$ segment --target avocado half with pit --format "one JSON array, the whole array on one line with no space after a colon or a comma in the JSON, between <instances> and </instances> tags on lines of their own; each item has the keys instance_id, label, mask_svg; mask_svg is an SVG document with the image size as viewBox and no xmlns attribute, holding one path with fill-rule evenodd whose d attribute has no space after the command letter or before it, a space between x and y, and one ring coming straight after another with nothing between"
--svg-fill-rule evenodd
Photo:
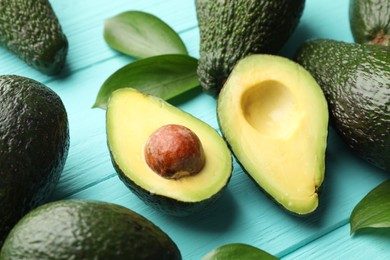
<instances>
[{"instance_id":1,"label":"avocado half with pit","mask_svg":"<svg viewBox=\"0 0 390 260\"><path fill-rule=\"evenodd\" d=\"M317 83L309 73L298 64L286 58L271 55L257 54L243 59L236 65L224 86L219 96L217 113L219 122L222 132L235 156L248 174L260 187L288 211L301 215L313 212L318 207L318 190L324 180L325 164L325 156L328 128L328 108L323 92Z\"/></svg>"},{"instance_id":2,"label":"avocado half with pit","mask_svg":"<svg viewBox=\"0 0 390 260\"><path fill-rule=\"evenodd\" d=\"M170 215L183 216L188 215L208 207L218 199L229 182L232 171L232 158L229 148L217 131L204 122L159 98L141 93L131 88L125 88L114 91L110 98L106 113L107 140L113 165L122 181L142 200L147 204Z\"/></svg>"}]
</instances>

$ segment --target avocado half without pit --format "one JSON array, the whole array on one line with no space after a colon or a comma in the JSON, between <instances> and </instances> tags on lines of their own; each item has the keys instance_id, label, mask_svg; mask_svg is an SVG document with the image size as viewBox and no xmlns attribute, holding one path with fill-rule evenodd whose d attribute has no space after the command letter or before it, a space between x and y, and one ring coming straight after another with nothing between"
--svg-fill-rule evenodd
<instances>
[{"instance_id":1,"label":"avocado half without pit","mask_svg":"<svg viewBox=\"0 0 390 260\"><path fill-rule=\"evenodd\" d=\"M317 192L323 181L325 168L325 153L327 141L328 125L328 108L323 92L311 75L299 65L289 59L273 55L257 54L243 59L236 65L224 86L218 98L218 119L222 132L235 156L249 176L256 182L259 187L267 193L277 202L289 211L301 215L313 212L318 207L318 196Z\"/></svg>"},{"instance_id":2,"label":"avocado half without pit","mask_svg":"<svg viewBox=\"0 0 390 260\"><path fill-rule=\"evenodd\" d=\"M219 198L230 179L232 171L232 158L229 148L217 131L201 120L159 98L141 93L131 88L125 88L114 91L110 98L106 113L107 140L113 165L122 181L142 200L147 204L170 215L183 216L197 212L211 205Z\"/></svg>"}]
</instances>

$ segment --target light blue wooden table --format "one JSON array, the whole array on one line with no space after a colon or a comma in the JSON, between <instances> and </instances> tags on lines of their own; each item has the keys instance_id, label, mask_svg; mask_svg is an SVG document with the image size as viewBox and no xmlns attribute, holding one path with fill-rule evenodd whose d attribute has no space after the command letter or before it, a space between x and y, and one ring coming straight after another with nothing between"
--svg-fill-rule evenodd
<instances>
[{"instance_id":1,"label":"light blue wooden table","mask_svg":"<svg viewBox=\"0 0 390 260\"><path fill-rule=\"evenodd\" d=\"M177 218L164 215L147 206L128 190L120 180L112 167L106 143L105 111L91 108L101 84L116 70L132 61L129 57L118 53L109 48L103 39L103 23L105 19L127 10L140 10L154 14L169 24L180 34L192 56L199 58L199 33L193 0L122 0L110 1L98 0L68 1L52 0L52 4L70 44L66 68L60 77L47 77L29 67L6 50L0 49L0 74L16 74L29 77L44 83L60 95L64 102L69 116L71 145L67 162L59 184L52 200L76 198L102 200L123 205L145 216L162 228L177 244L182 253L184 259L198 259L211 250L223 244L236 242L247 243L265 250L283 259L390 259L390 230L365 231L351 237L349 233L349 217L352 209L368 191L390 176L358 159L340 140L331 129L329 138L326 177L320 200L320 207L317 213L308 217L296 217L285 212L263 194L243 172L235 162L233 176L225 193L211 210L189 217ZM306 7L299 26L280 54L291 57L301 42L310 38L328 38L352 42L348 18L348 0L307 0ZM191 99L184 100L179 106L218 129L215 112L216 100L203 93Z\"/></svg>"}]
</instances>

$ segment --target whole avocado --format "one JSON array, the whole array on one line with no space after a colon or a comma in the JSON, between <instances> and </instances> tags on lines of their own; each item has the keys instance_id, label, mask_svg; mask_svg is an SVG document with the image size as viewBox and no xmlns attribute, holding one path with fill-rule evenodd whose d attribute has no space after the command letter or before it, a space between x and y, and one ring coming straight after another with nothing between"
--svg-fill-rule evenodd
<instances>
[{"instance_id":1,"label":"whole avocado","mask_svg":"<svg viewBox=\"0 0 390 260\"><path fill-rule=\"evenodd\" d=\"M296 54L295 60L311 73L323 90L329 105L332 125L342 138L358 155L379 168L390 171L390 155L389 151L390 143L390 48L383 46L368 45L353 43L349 43L332 40L318 40L305 41Z\"/></svg>"},{"instance_id":2,"label":"whole avocado","mask_svg":"<svg viewBox=\"0 0 390 260\"><path fill-rule=\"evenodd\" d=\"M56 15L53 10L48 0L0 0L0 44L15 54L29 65L35 68L41 72L48 75L58 74L64 66L68 50L68 42Z\"/></svg>"},{"instance_id":3,"label":"whole avocado","mask_svg":"<svg viewBox=\"0 0 390 260\"><path fill-rule=\"evenodd\" d=\"M298 24L304 8L305 0L250 0L246 1L236 0L223 1L207 0L196 0L196 10L200 33L200 55L198 69L198 74L202 88L211 94L218 94L228 76L237 62L244 57L254 53L264 53L273 54L277 53L291 35Z\"/></svg>"},{"instance_id":4,"label":"whole avocado","mask_svg":"<svg viewBox=\"0 0 390 260\"><path fill-rule=\"evenodd\" d=\"M370 44L375 45L390 46L390 0L350 0L349 12L350 24L351 29L355 42L363 44Z\"/></svg>"},{"instance_id":5,"label":"whole avocado","mask_svg":"<svg viewBox=\"0 0 390 260\"><path fill-rule=\"evenodd\" d=\"M46 204L33 210L22 219L18 223L9 234L0 252L0 259L81 259L163 259L181 259L181 254L176 245L166 233L146 218L122 206L110 203L87 200L63 200Z\"/></svg>"},{"instance_id":6,"label":"whole avocado","mask_svg":"<svg viewBox=\"0 0 390 260\"><path fill-rule=\"evenodd\" d=\"M0 246L10 230L23 215L33 208L44 202L51 194L59 179L67 157L69 144L69 135L67 114L64 106L59 96L46 86L32 79L14 75L1 75L0 80L0 188Z\"/></svg>"}]
</instances>

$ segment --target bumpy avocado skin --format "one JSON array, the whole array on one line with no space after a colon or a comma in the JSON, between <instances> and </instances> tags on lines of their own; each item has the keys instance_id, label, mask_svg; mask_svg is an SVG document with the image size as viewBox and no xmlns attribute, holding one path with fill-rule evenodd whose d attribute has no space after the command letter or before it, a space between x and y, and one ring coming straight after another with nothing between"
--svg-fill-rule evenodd
<instances>
[{"instance_id":1,"label":"bumpy avocado skin","mask_svg":"<svg viewBox=\"0 0 390 260\"><path fill-rule=\"evenodd\" d=\"M323 90L329 105L332 125L344 140L358 155L378 167L390 172L390 155L388 151L390 143L390 51L387 47L347 43L331 40L312 40L304 43L297 52L295 60L308 70L317 81Z\"/></svg>"},{"instance_id":2,"label":"bumpy avocado skin","mask_svg":"<svg viewBox=\"0 0 390 260\"><path fill-rule=\"evenodd\" d=\"M390 46L390 0L350 0L349 12L350 24L351 29L355 42L363 44L372 44L377 45Z\"/></svg>"},{"instance_id":3,"label":"bumpy avocado skin","mask_svg":"<svg viewBox=\"0 0 390 260\"><path fill-rule=\"evenodd\" d=\"M69 144L69 135L67 113L59 96L45 85L31 79L13 75L2 75L0 79L0 180L0 246L9 231L23 215L33 208L42 203L51 195L59 179L67 157Z\"/></svg>"},{"instance_id":4,"label":"bumpy avocado skin","mask_svg":"<svg viewBox=\"0 0 390 260\"><path fill-rule=\"evenodd\" d=\"M0 44L14 53L21 59L44 74L51 75L58 74L64 66L68 50L68 42L66 37L63 32L59 22L48 0L0 0Z\"/></svg>"},{"instance_id":5,"label":"bumpy avocado skin","mask_svg":"<svg viewBox=\"0 0 390 260\"><path fill-rule=\"evenodd\" d=\"M198 74L202 88L209 93L214 95L218 94L225 81L236 63L244 57L254 53L266 53L273 54L277 53L294 31L301 17L305 4L305 0L297 0L293 1L285 0L260 0L240 1L236 0L226 1L204 0L196 0L196 9L200 32L200 55L198 69Z\"/></svg>"},{"instance_id":6,"label":"bumpy avocado skin","mask_svg":"<svg viewBox=\"0 0 390 260\"><path fill-rule=\"evenodd\" d=\"M146 218L122 206L105 202L82 200L63 200L46 204L30 212L13 228L6 240L0 253L0 259L92 259L181 259L180 251L171 238L162 230Z\"/></svg>"}]
</instances>

